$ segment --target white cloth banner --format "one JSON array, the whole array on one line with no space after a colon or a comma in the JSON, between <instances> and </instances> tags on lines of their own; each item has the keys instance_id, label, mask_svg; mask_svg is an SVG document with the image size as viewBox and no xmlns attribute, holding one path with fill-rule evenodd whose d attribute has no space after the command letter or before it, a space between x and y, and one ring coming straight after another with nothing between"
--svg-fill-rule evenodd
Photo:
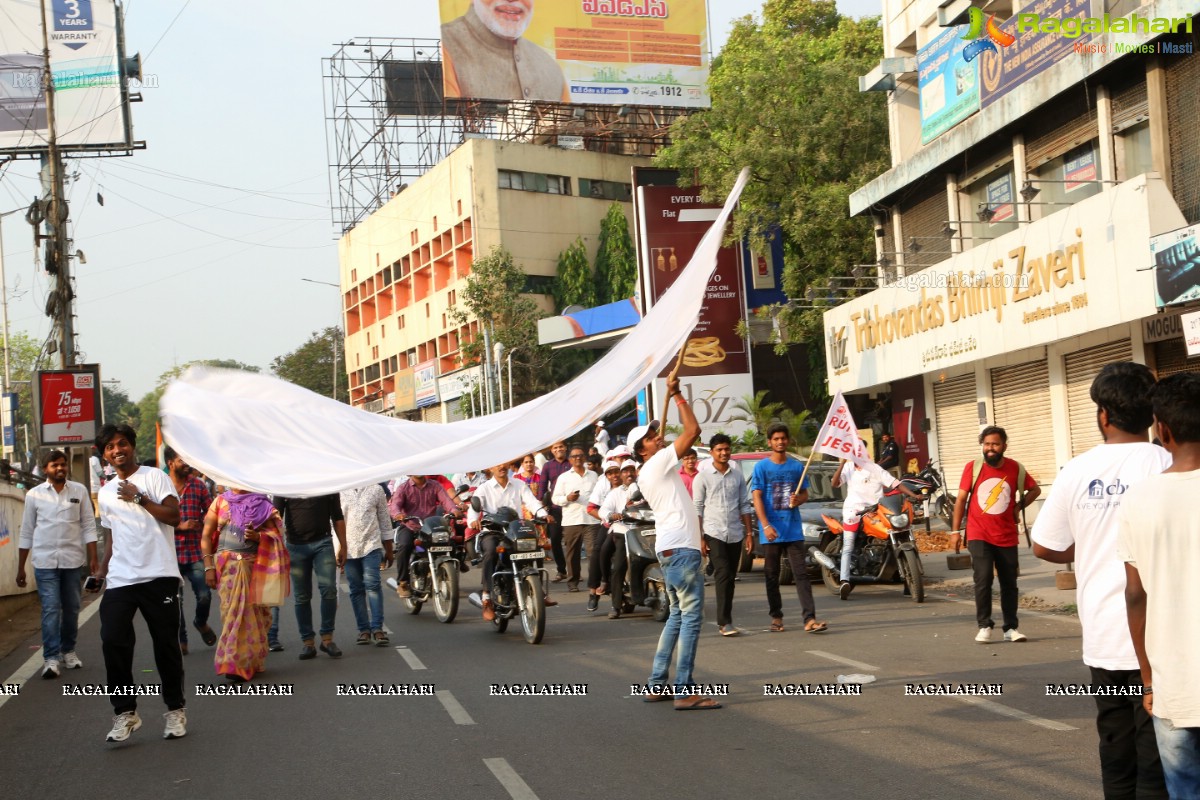
<instances>
[{"instance_id":1,"label":"white cloth banner","mask_svg":"<svg viewBox=\"0 0 1200 800\"><path fill-rule=\"evenodd\" d=\"M496 414L444 424L419 423L375 415L326 398L276 378L239 371L194 367L169 385L160 402L164 439L190 464L221 483L289 497L317 496L389 479L398 474L427 474L464 472L507 462L572 435L636 394L675 358L696 324L729 217L747 179L748 170L742 171L721 211L680 276L640 323L599 361L573 381L541 397Z\"/></svg>"},{"instance_id":2,"label":"white cloth banner","mask_svg":"<svg viewBox=\"0 0 1200 800\"><path fill-rule=\"evenodd\" d=\"M816 444L812 450L816 453L826 454L842 459L850 459L857 467L872 461L858 433L857 427L840 390L834 397L826 418L816 438Z\"/></svg>"}]
</instances>

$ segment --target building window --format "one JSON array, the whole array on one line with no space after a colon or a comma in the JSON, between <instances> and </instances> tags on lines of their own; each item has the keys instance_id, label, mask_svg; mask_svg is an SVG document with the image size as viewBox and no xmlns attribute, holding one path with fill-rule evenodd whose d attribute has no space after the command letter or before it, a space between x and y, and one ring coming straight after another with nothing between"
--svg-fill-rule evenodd
<instances>
[{"instance_id":1,"label":"building window","mask_svg":"<svg viewBox=\"0 0 1200 800\"><path fill-rule=\"evenodd\" d=\"M1014 185L1011 163L966 186L967 205L961 212L961 219L971 222L964 226L972 239L980 241L997 237L1017 228L1017 214L1016 203L1019 199ZM986 218L981 220L981 213Z\"/></svg>"},{"instance_id":2,"label":"building window","mask_svg":"<svg viewBox=\"0 0 1200 800\"><path fill-rule=\"evenodd\" d=\"M1142 122L1124 130L1115 137L1116 159L1118 170L1117 180L1126 181L1136 176L1153 170L1153 159L1151 145L1150 127L1148 122Z\"/></svg>"},{"instance_id":3,"label":"building window","mask_svg":"<svg viewBox=\"0 0 1200 800\"><path fill-rule=\"evenodd\" d=\"M380 326L380 338L386 338L386 327L383 323Z\"/></svg>"},{"instance_id":4,"label":"building window","mask_svg":"<svg viewBox=\"0 0 1200 800\"><path fill-rule=\"evenodd\" d=\"M454 306L456 303L456 290L449 290L447 297L447 306Z\"/></svg>"},{"instance_id":5,"label":"building window","mask_svg":"<svg viewBox=\"0 0 1200 800\"><path fill-rule=\"evenodd\" d=\"M462 203L460 198L456 203L457 216L460 217L462 216Z\"/></svg>"},{"instance_id":6,"label":"building window","mask_svg":"<svg viewBox=\"0 0 1200 800\"><path fill-rule=\"evenodd\" d=\"M425 303L425 307L426 315L427 319L431 317L430 303Z\"/></svg>"},{"instance_id":7,"label":"building window","mask_svg":"<svg viewBox=\"0 0 1200 800\"><path fill-rule=\"evenodd\" d=\"M556 278L552 276L526 275L524 285L521 291L525 294L534 294L551 295L553 292L552 288Z\"/></svg>"},{"instance_id":8,"label":"building window","mask_svg":"<svg viewBox=\"0 0 1200 800\"><path fill-rule=\"evenodd\" d=\"M1095 147L1089 143L1050 160L1036 169L1030 176L1032 185L1040 191L1033 199L1030 207L1031 219L1038 219L1048 216L1081 200L1099 193L1103 185L1096 182L1099 177L1099 158Z\"/></svg>"},{"instance_id":9,"label":"building window","mask_svg":"<svg viewBox=\"0 0 1200 800\"><path fill-rule=\"evenodd\" d=\"M632 201L632 189L630 184L603 180L595 180L579 178L579 194L583 197L628 202Z\"/></svg>"},{"instance_id":10,"label":"building window","mask_svg":"<svg viewBox=\"0 0 1200 800\"><path fill-rule=\"evenodd\" d=\"M410 232L410 241L413 246L417 245L418 241L418 231L415 229Z\"/></svg>"},{"instance_id":11,"label":"building window","mask_svg":"<svg viewBox=\"0 0 1200 800\"><path fill-rule=\"evenodd\" d=\"M371 344L371 340L370 333L368 330L366 333L366 342L369 346Z\"/></svg>"},{"instance_id":12,"label":"building window","mask_svg":"<svg viewBox=\"0 0 1200 800\"><path fill-rule=\"evenodd\" d=\"M398 330L404 330L405 326L405 319L404 315L400 315L397 320Z\"/></svg>"},{"instance_id":13,"label":"building window","mask_svg":"<svg viewBox=\"0 0 1200 800\"><path fill-rule=\"evenodd\" d=\"M435 233L438 229L438 219L436 215L432 219L432 226Z\"/></svg>"},{"instance_id":14,"label":"building window","mask_svg":"<svg viewBox=\"0 0 1200 800\"><path fill-rule=\"evenodd\" d=\"M506 170L499 170L499 187L503 188L554 194L567 195L571 194L570 178L565 176L551 175L537 173Z\"/></svg>"},{"instance_id":15,"label":"building window","mask_svg":"<svg viewBox=\"0 0 1200 800\"><path fill-rule=\"evenodd\" d=\"M352 284L357 282L357 273L356 269L352 269L351 274L351 279L350 281Z\"/></svg>"}]
</instances>

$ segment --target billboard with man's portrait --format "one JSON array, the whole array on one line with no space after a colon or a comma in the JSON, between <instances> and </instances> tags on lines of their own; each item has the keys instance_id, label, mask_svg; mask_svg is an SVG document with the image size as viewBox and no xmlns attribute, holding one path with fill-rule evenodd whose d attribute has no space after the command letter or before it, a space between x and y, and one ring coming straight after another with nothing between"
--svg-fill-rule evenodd
<instances>
[{"instance_id":1,"label":"billboard with man's portrait","mask_svg":"<svg viewBox=\"0 0 1200 800\"><path fill-rule=\"evenodd\" d=\"M497 100L521 100L635 106L709 107L707 84L710 60L706 1L702 0L581 0L565 4L556 0L440 0L445 97Z\"/></svg>"}]
</instances>

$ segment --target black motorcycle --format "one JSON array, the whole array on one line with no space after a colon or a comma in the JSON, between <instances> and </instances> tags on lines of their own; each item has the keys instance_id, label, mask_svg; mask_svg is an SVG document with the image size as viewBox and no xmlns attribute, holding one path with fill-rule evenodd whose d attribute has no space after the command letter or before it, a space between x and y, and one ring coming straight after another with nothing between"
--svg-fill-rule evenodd
<instances>
[{"instance_id":1,"label":"black motorcycle","mask_svg":"<svg viewBox=\"0 0 1200 800\"><path fill-rule=\"evenodd\" d=\"M462 537L453 529L454 517L447 515L429 517L422 521L420 529L414 532L413 552L409 564L409 580L411 596L400 599L409 614L417 615L426 602L432 601L438 620L443 623L451 623L457 614L459 599L459 573L467 570L467 556ZM395 589L397 584L394 578L389 578L387 584ZM407 518L403 524L415 518Z\"/></svg>"},{"instance_id":2,"label":"black motorcycle","mask_svg":"<svg viewBox=\"0 0 1200 800\"><path fill-rule=\"evenodd\" d=\"M944 477L932 459L919 474L903 477L900 481L909 489L924 498L923 513L927 520L931 514L941 517L947 525L951 524L953 511L956 499L949 491Z\"/></svg>"},{"instance_id":3,"label":"black motorcycle","mask_svg":"<svg viewBox=\"0 0 1200 800\"><path fill-rule=\"evenodd\" d=\"M642 605L651 608L655 622L664 622L670 613L670 600L665 588L665 582L654 546L656 536L654 513L645 502L638 491L631 498L633 504L623 510L621 521L612 523L611 530L615 533L623 536L627 563L627 579L628 595L632 606ZM620 578L614 569L613 577L614 591ZM624 610L634 610L627 603Z\"/></svg>"},{"instance_id":4,"label":"black motorcycle","mask_svg":"<svg viewBox=\"0 0 1200 800\"><path fill-rule=\"evenodd\" d=\"M531 644L538 644L543 639L545 628L545 597L544 586L548 576L544 566L545 554L533 522L518 519L513 509L504 508L495 514L482 513L481 532L475 537L497 534L502 537L496 548L497 559L493 580L491 598L495 613L493 624L500 634L506 630L510 619L520 615L525 640ZM468 600L477 607L482 608L482 599L480 593L472 593ZM472 508L478 513L482 511L481 501L473 497L471 501Z\"/></svg>"}]
</instances>

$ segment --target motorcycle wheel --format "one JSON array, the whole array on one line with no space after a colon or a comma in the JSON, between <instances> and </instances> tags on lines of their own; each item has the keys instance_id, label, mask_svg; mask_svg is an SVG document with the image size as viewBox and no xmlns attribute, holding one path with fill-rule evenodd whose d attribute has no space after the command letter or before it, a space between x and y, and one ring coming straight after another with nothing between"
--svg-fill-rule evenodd
<instances>
[{"instance_id":1,"label":"motorcycle wheel","mask_svg":"<svg viewBox=\"0 0 1200 800\"><path fill-rule=\"evenodd\" d=\"M522 581L520 590L523 595L523 610L521 614L521 619L524 637L529 644L539 644L544 636L545 626L545 611L544 598L539 577L535 575L525 577Z\"/></svg>"},{"instance_id":2,"label":"motorcycle wheel","mask_svg":"<svg viewBox=\"0 0 1200 800\"><path fill-rule=\"evenodd\" d=\"M925 598L923 569L918 552L906 550L902 552L904 559L904 570L905 582L915 603L923 603Z\"/></svg>"},{"instance_id":3,"label":"motorcycle wheel","mask_svg":"<svg viewBox=\"0 0 1200 800\"><path fill-rule=\"evenodd\" d=\"M410 597L400 599L404 607L410 615L415 615L420 613L424 602L411 595Z\"/></svg>"},{"instance_id":4,"label":"motorcycle wheel","mask_svg":"<svg viewBox=\"0 0 1200 800\"><path fill-rule=\"evenodd\" d=\"M840 582L828 568L822 565L821 570L823 583L830 592L835 595L839 595L840 591ZM842 540L840 536L830 541L825 547L823 552L836 563L840 563L842 544Z\"/></svg>"},{"instance_id":5,"label":"motorcycle wheel","mask_svg":"<svg viewBox=\"0 0 1200 800\"><path fill-rule=\"evenodd\" d=\"M457 613L459 601L459 572L456 561L445 561L438 566L438 577L442 592L434 592L433 600L435 612L438 620L443 623L452 623Z\"/></svg>"},{"instance_id":6,"label":"motorcycle wheel","mask_svg":"<svg viewBox=\"0 0 1200 800\"><path fill-rule=\"evenodd\" d=\"M941 491L935 501L935 513L948 525L952 525L952 514L956 498L952 498L946 491Z\"/></svg>"},{"instance_id":7,"label":"motorcycle wheel","mask_svg":"<svg viewBox=\"0 0 1200 800\"><path fill-rule=\"evenodd\" d=\"M651 581L651 592L647 598L648 602L651 598L656 598L657 600L653 607L653 619L657 622L665 622L669 616L670 610L670 601L664 587L660 584Z\"/></svg>"},{"instance_id":8,"label":"motorcycle wheel","mask_svg":"<svg viewBox=\"0 0 1200 800\"><path fill-rule=\"evenodd\" d=\"M783 586L790 585L794 585L796 580L795 574L789 556L785 555L780 559L780 566L779 585Z\"/></svg>"}]
</instances>

